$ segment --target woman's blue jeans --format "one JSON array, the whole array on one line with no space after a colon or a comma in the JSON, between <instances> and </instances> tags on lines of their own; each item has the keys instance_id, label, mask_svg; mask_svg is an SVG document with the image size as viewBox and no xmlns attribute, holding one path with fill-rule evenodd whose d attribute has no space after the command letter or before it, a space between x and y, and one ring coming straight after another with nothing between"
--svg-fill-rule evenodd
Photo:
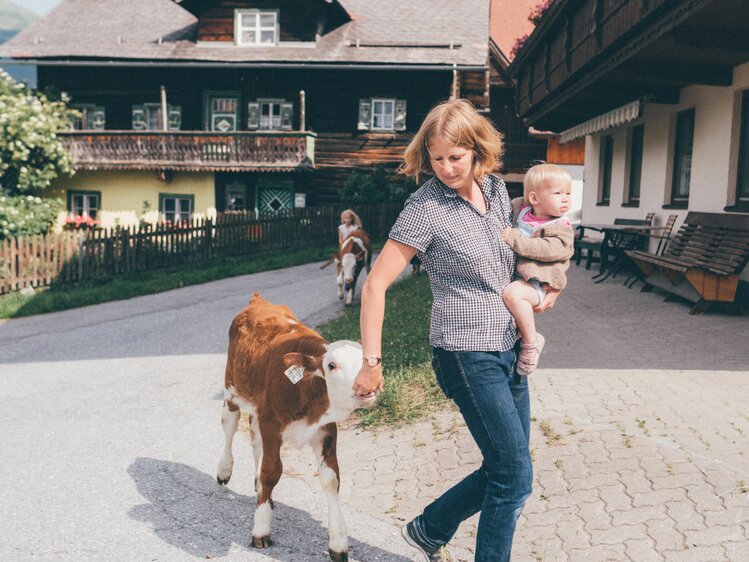
<instances>
[{"instance_id":1,"label":"woman's blue jeans","mask_svg":"<svg viewBox=\"0 0 749 562\"><path fill-rule=\"evenodd\" d=\"M448 543L462 521L480 511L475 557L475 562L506 562L510 560L512 542L517 520L532 489L532 467L529 449L530 409L527 377L520 376L515 371L515 354L512 350L504 352L453 352L434 347L432 361L437 380L444 393L457 404L468 428L482 453L483 461L481 467L450 489L428 506L414 522L425 539L434 546Z\"/></svg>"}]
</instances>

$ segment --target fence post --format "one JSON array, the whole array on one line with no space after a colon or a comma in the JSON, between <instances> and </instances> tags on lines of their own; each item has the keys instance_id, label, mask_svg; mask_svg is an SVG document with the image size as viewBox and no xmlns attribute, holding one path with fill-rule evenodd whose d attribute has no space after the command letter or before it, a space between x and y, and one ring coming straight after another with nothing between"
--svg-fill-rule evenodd
<instances>
[{"instance_id":1,"label":"fence post","mask_svg":"<svg viewBox=\"0 0 749 562\"><path fill-rule=\"evenodd\" d=\"M213 222L210 218L206 218L204 225L203 246L203 259L210 259L212 255Z\"/></svg>"}]
</instances>

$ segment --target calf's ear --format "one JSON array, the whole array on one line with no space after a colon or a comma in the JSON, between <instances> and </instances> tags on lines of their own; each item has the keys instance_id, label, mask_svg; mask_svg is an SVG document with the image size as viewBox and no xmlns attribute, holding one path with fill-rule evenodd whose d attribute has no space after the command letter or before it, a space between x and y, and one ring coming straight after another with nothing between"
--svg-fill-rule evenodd
<instances>
[{"instance_id":1,"label":"calf's ear","mask_svg":"<svg viewBox=\"0 0 749 562\"><path fill-rule=\"evenodd\" d=\"M292 352L284 355L283 360L285 366L289 367L293 366L298 367L303 367L305 371L305 375L311 375L316 371L321 370L317 358L297 352Z\"/></svg>"}]
</instances>

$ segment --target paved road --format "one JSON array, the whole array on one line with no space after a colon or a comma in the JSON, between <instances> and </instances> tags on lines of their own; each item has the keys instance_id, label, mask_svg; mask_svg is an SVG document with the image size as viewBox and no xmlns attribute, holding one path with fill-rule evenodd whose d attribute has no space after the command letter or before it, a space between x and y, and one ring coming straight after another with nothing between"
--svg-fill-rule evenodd
<instances>
[{"instance_id":1,"label":"paved road","mask_svg":"<svg viewBox=\"0 0 749 562\"><path fill-rule=\"evenodd\" d=\"M287 303L304 322L316 325L338 314L342 306L335 296L334 272L310 265L234 278L155 295L3 323L0 327L0 501L0 560L7 562L38 560L143 560L176 561L212 557L236 560L327 561L326 501L317 484L309 485L297 478L284 478L276 490L274 547L265 553L248 547L254 500L251 449L237 442L235 477L227 488L217 486L214 475L223 440L219 417L228 327L234 315L245 305L254 289L270 301ZM412 559L393 522L375 519L364 506L344 506L351 537L352 559L406 562Z\"/></svg>"},{"instance_id":2,"label":"paved road","mask_svg":"<svg viewBox=\"0 0 749 562\"><path fill-rule=\"evenodd\" d=\"M196 559L326 561L325 503L306 453L285 451L287 474L276 490L276 546L264 553L248 547L253 499L250 448L237 443L235 475L228 488L218 488L213 479L222 439L218 418L227 326L255 288L272 301L287 302L302 319L314 325L339 311L331 274L312 265L211 283L160 295L6 323L0 329L0 560L191 560ZM537 320L548 342L538 371L531 376L533 421L531 441L535 472L534 490L519 523L513 561L648 561L741 562L749 559L749 319L714 314L692 317L684 304L662 302L662 296L625 289L618 278L595 286L586 270L572 266L569 284L554 310ZM371 432L349 427L340 432L341 493L355 561L405 562L416 558L397 535L399 526L450 485L478 466L479 456L457 413L448 409L412 426ZM451 546L460 561L471 561L476 528L475 517L461 526Z\"/></svg>"}]
</instances>

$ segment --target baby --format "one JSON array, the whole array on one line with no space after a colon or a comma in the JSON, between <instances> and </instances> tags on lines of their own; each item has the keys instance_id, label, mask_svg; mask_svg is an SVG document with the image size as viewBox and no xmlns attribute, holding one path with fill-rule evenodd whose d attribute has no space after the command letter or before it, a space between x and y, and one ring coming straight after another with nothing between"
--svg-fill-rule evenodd
<instances>
[{"instance_id":1,"label":"baby","mask_svg":"<svg viewBox=\"0 0 749 562\"><path fill-rule=\"evenodd\" d=\"M514 317L522 340L517 365L517 373L527 375L534 371L545 343L544 337L536 332L533 307L541 303L546 293L541 284L547 284L554 289L561 290L567 285L565 273L574 250L574 233L571 223L564 215L569 209L572 183L570 174L561 167L553 164L540 164L530 168L524 177L524 197L512 200L514 227L505 229L502 233L502 238L518 255L515 278L503 291L503 300Z\"/></svg>"}]
</instances>

